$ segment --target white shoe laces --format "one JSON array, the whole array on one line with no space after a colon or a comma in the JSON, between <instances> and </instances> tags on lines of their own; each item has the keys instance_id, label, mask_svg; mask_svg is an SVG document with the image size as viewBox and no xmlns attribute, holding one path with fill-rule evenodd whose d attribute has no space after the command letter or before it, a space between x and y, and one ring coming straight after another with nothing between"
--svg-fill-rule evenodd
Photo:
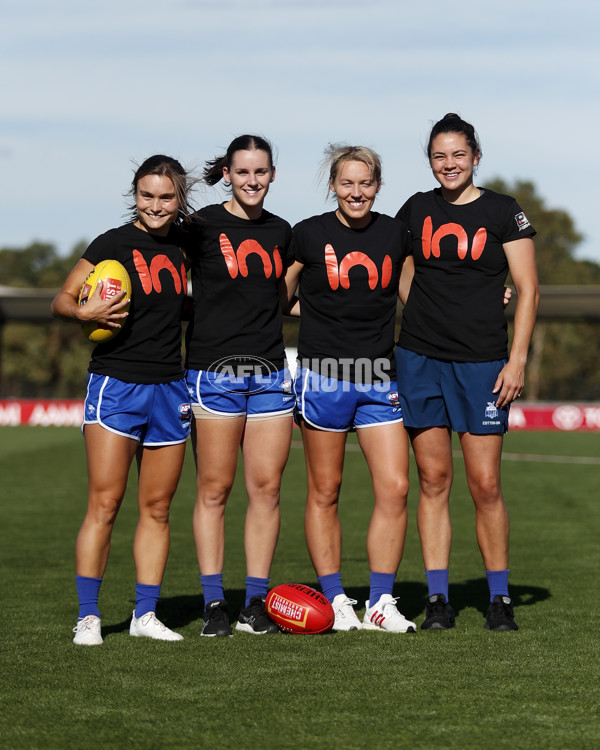
<instances>
[{"instance_id":1,"label":"white shoe laces","mask_svg":"<svg viewBox=\"0 0 600 750\"><path fill-rule=\"evenodd\" d=\"M141 617L141 623L143 627L148 627L160 629L163 631L167 630L166 626L157 618L154 612L149 612Z\"/></svg>"},{"instance_id":2,"label":"white shoe laces","mask_svg":"<svg viewBox=\"0 0 600 750\"><path fill-rule=\"evenodd\" d=\"M95 629L96 625L95 622L97 619L94 615L89 615L77 622L77 623L73 630L74 633L81 633L87 630L91 631Z\"/></svg>"},{"instance_id":3,"label":"white shoe laces","mask_svg":"<svg viewBox=\"0 0 600 750\"><path fill-rule=\"evenodd\" d=\"M358 604L357 600L351 599L346 597L344 601L337 607L335 613L337 617L338 613L341 617L354 619L357 617L355 612L352 606Z\"/></svg>"}]
</instances>

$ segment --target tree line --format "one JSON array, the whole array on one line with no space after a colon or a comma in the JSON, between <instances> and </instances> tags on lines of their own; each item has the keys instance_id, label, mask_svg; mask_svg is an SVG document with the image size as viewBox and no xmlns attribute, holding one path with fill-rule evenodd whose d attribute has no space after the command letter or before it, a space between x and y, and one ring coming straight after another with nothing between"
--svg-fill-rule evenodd
<instances>
[{"instance_id":1,"label":"tree line","mask_svg":"<svg viewBox=\"0 0 600 750\"><path fill-rule=\"evenodd\" d=\"M92 346L83 336L78 326L67 325L49 318L48 323L40 324L8 322L1 327L0 398L77 398L82 396L86 370ZM562 400L585 401L600 401L600 340L598 323L580 321L552 321L538 320L533 337L526 376L525 396L527 400L552 401ZM511 185L498 178L483 186L514 196L537 231L535 239L539 278L541 285L575 285L600 284L600 263L575 259L575 252L583 239L569 214L563 210L548 208L531 181L517 181ZM86 243L78 243L67 257L61 257L53 244L35 242L25 248L0 248L0 283L5 286L44 289L58 289L85 249ZM287 345L296 345L297 322L285 321L284 332Z\"/></svg>"}]
</instances>

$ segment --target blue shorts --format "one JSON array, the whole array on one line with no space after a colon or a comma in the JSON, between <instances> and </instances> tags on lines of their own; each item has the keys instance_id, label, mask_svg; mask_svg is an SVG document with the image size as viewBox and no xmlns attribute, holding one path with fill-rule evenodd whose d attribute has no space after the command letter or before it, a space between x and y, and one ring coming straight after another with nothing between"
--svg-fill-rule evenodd
<instances>
[{"instance_id":1,"label":"blue shorts","mask_svg":"<svg viewBox=\"0 0 600 750\"><path fill-rule=\"evenodd\" d=\"M326 377L306 368L301 368L294 385L296 396L296 412L310 425L319 429L334 432L346 432L352 429L363 428L402 421L403 417L398 397L397 386L394 380L373 384L356 384L352 382Z\"/></svg>"},{"instance_id":2,"label":"blue shorts","mask_svg":"<svg viewBox=\"0 0 600 750\"><path fill-rule=\"evenodd\" d=\"M506 363L507 359L477 363L442 361L400 348L396 349L398 390L406 428L424 428L438 426L446 426L457 432L467 432L473 434L495 434L507 432L509 407L499 409L496 405L498 395L492 392L497 376Z\"/></svg>"},{"instance_id":3,"label":"blue shorts","mask_svg":"<svg viewBox=\"0 0 600 750\"><path fill-rule=\"evenodd\" d=\"M190 432L191 420L191 409L184 379L162 384L140 384L124 382L108 376L90 373L88 378L87 391L84 406L84 419L82 427L88 424L98 424L112 432L135 440L148 447L156 447L176 444L185 442Z\"/></svg>"},{"instance_id":4,"label":"blue shorts","mask_svg":"<svg viewBox=\"0 0 600 750\"><path fill-rule=\"evenodd\" d=\"M187 370L187 385L190 402L194 405L198 404L205 410L216 415L244 416L248 418L292 414L294 409L294 399L290 371L286 368L272 373L235 376L231 373L202 370Z\"/></svg>"}]
</instances>

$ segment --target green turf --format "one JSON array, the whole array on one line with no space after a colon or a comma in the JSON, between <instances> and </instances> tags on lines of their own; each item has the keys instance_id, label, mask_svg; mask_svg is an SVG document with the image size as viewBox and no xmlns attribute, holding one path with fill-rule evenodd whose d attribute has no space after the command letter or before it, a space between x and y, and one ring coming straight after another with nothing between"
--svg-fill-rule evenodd
<instances>
[{"instance_id":1,"label":"green turf","mask_svg":"<svg viewBox=\"0 0 600 750\"><path fill-rule=\"evenodd\" d=\"M158 616L185 636L183 643L162 643L128 637L128 626L133 604L134 571L130 547L136 515L133 480L114 532L110 562L101 592L104 646L91 648L75 647L70 640L77 613L73 569L74 540L85 508L86 480L83 441L76 428L0 428L0 534L1 612L0 747L5 748L366 748L594 748L600 746L598 670L599 463L576 463L577 458L600 456L600 434L510 433L505 443L504 486L512 524L511 591L517 604L518 633L491 633L482 628L487 589L474 534L474 515L459 460L451 507L454 534L450 595L458 614L455 631L401 635L367 632L303 636L200 638L200 598L191 528L194 479L190 455L172 511L172 547ZM352 441L347 455L341 509L344 534L343 579L349 594L363 602L367 595L366 527L372 503L365 462ZM303 537L304 472L302 451L295 440L283 487L281 537L273 568L273 583L315 580ZM411 466L410 522L405 555L395 588L404 614L421 622L424 612L425 584L415 523L416 476ZM234 612L243 597L244 566L242 540L245 503L243 488L237 484L228 504L225 585ZM570 456L570 462L542 457Z\"/></svg>"}]
</instances>

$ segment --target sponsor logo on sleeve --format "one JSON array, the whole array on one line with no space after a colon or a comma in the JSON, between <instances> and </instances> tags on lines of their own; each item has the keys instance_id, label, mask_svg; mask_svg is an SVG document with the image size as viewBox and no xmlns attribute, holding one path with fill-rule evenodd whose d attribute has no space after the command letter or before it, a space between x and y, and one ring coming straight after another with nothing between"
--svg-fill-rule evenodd
<instances>
[{"instance_id":1,"label":"sponsor logo on sleeve","mask_svg":"<svg viewBox=\"0 0 600 750\"><path fill-rule=\"evenodd\" d=\"M530 223L526 216L524 212L520 212L514 217L520 232L530 226Z\"/></svg>"}]
</instances>

